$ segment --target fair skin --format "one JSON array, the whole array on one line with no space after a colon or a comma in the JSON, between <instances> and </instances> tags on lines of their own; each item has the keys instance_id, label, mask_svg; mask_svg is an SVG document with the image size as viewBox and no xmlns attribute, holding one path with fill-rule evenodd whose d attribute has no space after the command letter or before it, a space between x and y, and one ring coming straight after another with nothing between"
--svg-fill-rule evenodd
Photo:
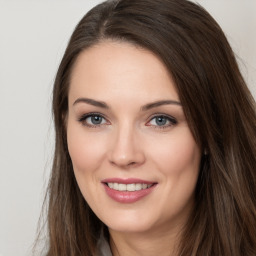
<instances>
[{"instance_id":1,"label":"fair skin","mask_svg":"<svg viewBox=\"0 0 256 256\"><path fill-rule=\"evenodd\" d=\"M187 220L194 202L194 193L198 175L201 156L201 151L194 139L189 128L172 78L163 64L154 54L147 50L122 42L104 41L90 48L81 53L74 67L71 78L69 94L69 107L67 119L67 133L68 147L77 181L84 198L98 217L108 226L111 238L110 242L113 255L141 255L170 255L178 241L181 230ZM134 191L137 183L141 183L138 188L139 192ZM117 183L117 187L113 188L112 182Z\"/></svg>"}]
</instances>

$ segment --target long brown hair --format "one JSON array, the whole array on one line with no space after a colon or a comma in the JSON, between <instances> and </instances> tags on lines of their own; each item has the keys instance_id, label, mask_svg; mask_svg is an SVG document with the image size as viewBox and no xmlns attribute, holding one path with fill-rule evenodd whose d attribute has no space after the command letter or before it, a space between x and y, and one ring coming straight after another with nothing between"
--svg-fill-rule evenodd
<instances>
[{"instance_id":1,"label":"long brown hair","mask_svg":"<svg viewBox=\"0 0 256 256\"><path fill-rule=\"evenodd\" d=\"M256 122L255 103L240 73L236 60L223 32L214 19L201 7L191 2L183 0L112 0L100 4L87 13L75 28L57 73L53 93L53 110L56 135L55 154L48 192L49 201L48 212L49 246L47 256L60 256L95 255L96 245L101 230L104 225L93 213L81 194L75 179L67 146L65 119L68 112L68 94L70 77L77 57L82 51L104 40L126 41L152 51L163 61L173 78L191 130L198 144L207 153L202 158L201 168L196 191L196 204L184 230L182 239L180 243L178 255L183 256L242 256L256 256L256 248Z\"/></svg>"}]
</instances>

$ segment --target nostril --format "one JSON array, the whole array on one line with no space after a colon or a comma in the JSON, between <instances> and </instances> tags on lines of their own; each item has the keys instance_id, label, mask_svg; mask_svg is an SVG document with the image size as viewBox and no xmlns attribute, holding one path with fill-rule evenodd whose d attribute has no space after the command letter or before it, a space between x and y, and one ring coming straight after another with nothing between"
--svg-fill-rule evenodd
<instances>
[{"instance_id":1,"label":"nostril","mask_svg":"<svg viewBox=\"0 0 256 256\"><path fill-rule=\"evenodd\" d=\"M120 162L116 161L112 161L110 162L114 165L116 165L124 167L133 167L137 165L137 164L139 164L134 161L130 162L126 161L128 162L123 161L125 162L119 161Z\"/></svg>"},{"instance_id":2,"label":"nostril","mask_svg":"<svg viewBox=\"0 0 256 256\"><path fill-rule=\"evenodd\" d=\"M132 162L127 165L130 166L137 164L136 163L136 162Z\"/></svg>"}]
</instances>

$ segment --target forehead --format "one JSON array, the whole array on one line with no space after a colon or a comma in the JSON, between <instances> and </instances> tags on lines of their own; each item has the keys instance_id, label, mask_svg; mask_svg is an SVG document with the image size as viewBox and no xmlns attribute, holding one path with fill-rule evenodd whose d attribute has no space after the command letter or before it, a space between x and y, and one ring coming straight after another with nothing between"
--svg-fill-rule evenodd
<instances>
[{"instance_id":1,"label":"forehead","mask_svg":"<svg viewBox=\"0 0 256 256\"><path fill-rule=\"evenodd\" d=\"M171 76L166 67L158 57L148 50L137 47L129 43L123 42L110 42L108 41L97 44L90 48L85 50L79 55L72 72L70 86L70 97L76 97L83 96L92 97L96 95L105 98L108 96L120 95L124 94L134 96L135 91L137 96L146 98L154 96L157 100L158 96L162 98L166 95L170 95L174 100L178 100L178 96L176 92L175 85Z\"/></svg>"}]
</instances>

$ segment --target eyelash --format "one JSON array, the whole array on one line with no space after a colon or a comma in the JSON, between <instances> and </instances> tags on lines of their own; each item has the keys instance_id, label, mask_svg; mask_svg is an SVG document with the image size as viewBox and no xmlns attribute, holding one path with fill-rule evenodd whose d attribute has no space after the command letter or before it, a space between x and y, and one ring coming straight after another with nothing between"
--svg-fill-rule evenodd
<instances>
[{"instance_id":1,"label":"eyelash","mask_svg":"<svg viewBox=\"0 0 256 256\"><path fill-rule=\"evenodd\" d=\"M151 126L155 129L164 129L169 128L177 124L177 120L173 117L165 114L155 114L154 116L150 117L149 121L146 124L146 126ZM109 123L105 117L105 116L99 113L89 113L81 116L78 120L81 124L90 128L98 128L102 126L103 125L109 124ZM148 125L148 123L157 118L161 118L166 119L167 123L168 122L170 123L167 125L165 124L161 126L162 125ZM101 118L106 121L106 123L94 124L90 124L85 120L93 117L97 117Z\"/></svg>"},{"instance_id":2,"label":"eyelash","mask_svg":"<svg viewBox=\"0 0 256 256\"><path fill-rule=\"evenodd\" d=\"M167 123L168 122L170 123L167 125L165 124L161 126L159 125L152 125L153 128L156 129L166 129L171 127L177 124L178 123L176 119L174 117L164 114L160 114L161 113L157 114L153 115L155 116L150 117L150 119L147 123L146 126L150 126L151 125L147 125L148 123L157 118L161 118L166 119Z\"/></svg>"},{"instance_id":3,"label":"eyelash","mask_svg":"<svg viewBox=\"0 0 256 256\"><path fill-rule=\"evenodd\" d=\"M86 121L87 118L94 117L99 117L105 120L107 119L104 117L105 116L99 113L87 113L89 114L85 114L81 116L78 120L80 122L85 126L89 127L90 128L97 128L103 126L101 125L105 125L105 123L103 124L90 124L87 122Z\"/></svg>"}]
</instances>

